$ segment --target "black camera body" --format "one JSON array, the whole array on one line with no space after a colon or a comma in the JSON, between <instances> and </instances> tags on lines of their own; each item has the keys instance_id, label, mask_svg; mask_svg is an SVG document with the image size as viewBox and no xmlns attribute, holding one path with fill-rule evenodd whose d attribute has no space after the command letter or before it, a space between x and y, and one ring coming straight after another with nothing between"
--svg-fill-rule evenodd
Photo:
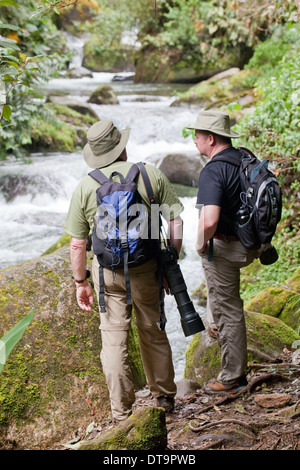
<instances>
[{"instance_id":1,"label":"black camera body","mask_svg":"<svg viewBox=\"0 0 300 470\"><path fill-rule=\"evenodd\" d=\"M174 295L181 318L182 328L185 336L190 336L206 329L199 315L195 310L193 303L190 299L184 279L179 265L177 261L179 257L176 248L173 246L168 246L167 248L161 251L161 260L163 269L163 273L168 283L172 295Z\"/></svg>"}]
</instances>

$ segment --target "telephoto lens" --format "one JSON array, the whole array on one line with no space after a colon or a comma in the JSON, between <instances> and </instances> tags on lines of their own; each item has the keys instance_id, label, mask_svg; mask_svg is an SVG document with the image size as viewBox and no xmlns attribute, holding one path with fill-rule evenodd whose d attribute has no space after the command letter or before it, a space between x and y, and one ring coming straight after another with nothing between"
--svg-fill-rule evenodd
<instances>
[{"instance_id":1,"label":"telephoto lens","mask_svg":"<svg viewBox=\"0 0 300 470\"><path fill-rule=\"evenodd\" d=\"M193 303L188 294L187 289L179 264L177 263L178 255L176 248L171 246L161 251L163 271L169 286L172 295L174 295L181 318L181 324L185 336L189 336L205 330L204 325L199 315L195 310Z\"/></svg>"},{"instance_id":2,"label":"telephoto lens","mask_svg":"<svg viewBox=\"0 0 300 470\"><path fill-rule=\"evenodd\" d=\"M271 243L271 245L267 250L263 251L261 255L260 256L260 262L264 265L270 265L274 263L278 260L278 253L275 247Z\"/></svg>"}]
</instances>

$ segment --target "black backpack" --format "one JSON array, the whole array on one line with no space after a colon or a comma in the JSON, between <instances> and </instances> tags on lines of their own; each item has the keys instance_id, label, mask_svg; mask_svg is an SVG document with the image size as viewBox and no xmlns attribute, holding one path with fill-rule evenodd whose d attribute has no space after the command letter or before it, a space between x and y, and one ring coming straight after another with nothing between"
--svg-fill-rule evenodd
<instances>
[{"instance_id":1,"label":"black backpack","mask_svg":"<svg viewBox=\"0 0 300 470\"><path fill-rule=\"evenodd\" d=\"M240 192L241 205L237 213L236 220L232 221L227 220L234 228L237 236L243 245L249 249L258 249L265 245L270 244L275 233L277 225L281 219L282 203L282 193L276 177L268 168L268 159L260 161L252 152L245 148L239 147L241 158L229 155L224 156L222 155L214 157L210 162L221 161L225 161L240 168L240 174L241 194ZM226 222L224 216L222 216L224 221Z\"/></svg>"},{"instance_id":2,"label":"black backpack","mask_svg":"<svg viewBox=\"0 0 300 470\"><path fill-rule=\"evenodd\" d=\"M93 228L92 239L93 251L99 261L99 282L100 286L99 301L101 311L105 313L103 267L111 269L123 269L125 278L127 299L127 304L132 304L131 298L129 272L129 268L140 265L154 258L159 260L160 246L160 227L155 231L148 212L138 191L135 180L138 174L141 173L147 190L150 204L155 204L155 199L144 163L133 164L125 178L121 173L113 172L108 179L98 168L88 174L101 184L96 191L97 207L97 215ZM112 180L114 176L118 176L120 182ZM157 233L157 238L153 238L153 234ZM157 223L160 224L160 217L158 217Z\"/></svg>"}]
</instances>

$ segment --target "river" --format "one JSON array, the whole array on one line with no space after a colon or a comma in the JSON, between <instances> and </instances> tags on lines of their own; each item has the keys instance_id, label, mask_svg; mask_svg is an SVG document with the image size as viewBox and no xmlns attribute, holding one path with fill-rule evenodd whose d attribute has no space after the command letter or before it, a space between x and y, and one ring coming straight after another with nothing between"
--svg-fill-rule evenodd
<instances>
[{"instance_id":1,"label":"river","mask_svg":"<svg viewBox=\"0 0 300 470\"><path fill-rule=\"evenodd\" d=\"M69 154L56 153L40 154L31 154L31 164L12 158L0 164L0 216L1 220L0 235L0 268L15 264L40 255L62 235L64 222L72 193L78 183L90 170L84 162L81 151ZM109 83L118 96L120 105L91 105L101 119L112 120L119 129L130 127L131 131L127 147L128 159L134 162L143 161L152 163L167 153L196 151L192 139L183 139L181 129L195 121L195 109L170 107L173 98L172 94L176 86L153 84L135 84L130 81L112 81L114 74L106 73L94 73L92 78L70 79L62 77L51 81L46 85L52 94L63 93L73 98L86 101L91 93L102 83ZM194 198L181 198L185 208L182 217L184 221L184 244L185 256L180 265L190 294L203 281L203 275L200 260L194 249L197 218ZM192 337L185 338L181 326L179 313L173 296L166 296L167 331L172 349L176 375L175 379L179 380L183 377L185 361L185 351ZM204 316L204 308L196 308L200 315Z\"/></svg>"}]
</instances>

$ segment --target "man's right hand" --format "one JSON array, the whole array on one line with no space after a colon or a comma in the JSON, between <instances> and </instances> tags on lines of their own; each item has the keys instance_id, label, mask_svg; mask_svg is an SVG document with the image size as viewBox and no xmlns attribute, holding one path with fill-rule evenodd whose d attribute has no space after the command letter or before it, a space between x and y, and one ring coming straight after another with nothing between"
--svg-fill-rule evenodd
<instances>
[{"instance_id":1,"label":"man's right hand","mask_svg":"<svg viewBox=\"0 0 300 470\"><path fill-rule=\"evenodd\" d=\"M93 303L94 303L93 290L91 286L88 282L89 281L84 281L84 283L76 284L76 294L77 302L80 308L85 311L87 312L91 312Z\"/></svg>"}]
</instances>

